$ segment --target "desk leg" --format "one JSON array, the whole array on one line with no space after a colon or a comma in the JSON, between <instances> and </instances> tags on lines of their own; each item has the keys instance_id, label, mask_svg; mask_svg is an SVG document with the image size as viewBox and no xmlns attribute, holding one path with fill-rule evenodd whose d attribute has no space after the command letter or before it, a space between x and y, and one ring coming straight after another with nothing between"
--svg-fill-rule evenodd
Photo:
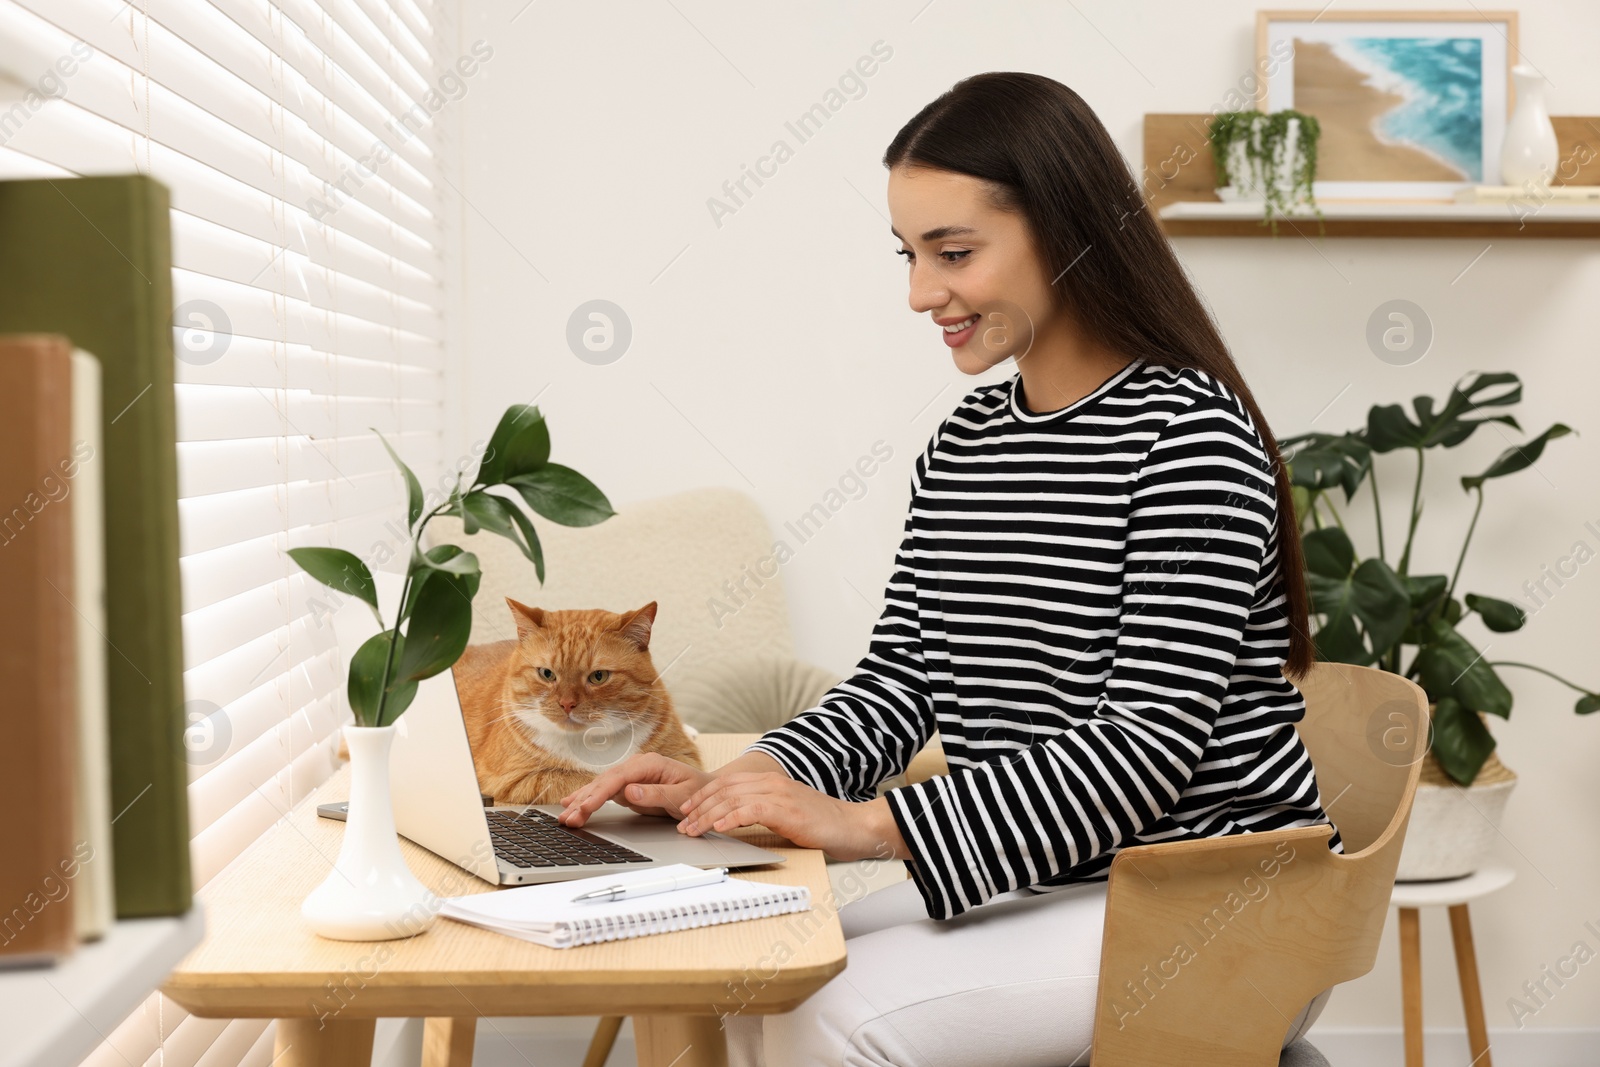
<instances>
[{"instance_id":1,"label":"desk leg","mask_svg":"<svg viewBox=\"0 0 1600 1067\"><path fill-rule=\"evenodd\" d=\"M302 1018L278 1018L276 1025L273 1067L346 1067L371 1064L376 1020L372 1019Z\"/></svg>"},{"instance_id":2,"label":"desk leg","mask_svg":"<svg viewBox=\"0 0 1600 1067\"><path fill-rule=\"evenodd\" d=\"M1492 1067L1476 959L1467 903L1449 906L1449 910L1454 946L1470 1048L1473 1055L1472 1067Z\"/></svg>"},{"instance_id":3,"label":"desk leg","mask_svg":"<svg viewBox=\"0 0 1600 1067\"><path fill-rule=\"evenodd\" d=\"M586 1054L582 1067L603 1067L610 1055L625 1017L617 1015L601 1016Z\"/></svg>"},{"instance_id":4,"label":"desk leg","mask_svg":"<svg viewBox=\"0 0 1600 1067\"><path fill-rule=\"evenodd\" d=\"M1399 922L1405 1055L1405 1067L1423 1067L1422 984L1421 975L1419 909L1400 907Z\"/></svg>"},{"instance_id":5,"label":"desk leg","mask_svg":"<svg viewBox=\"0 0 1600 1067\"><path fill-rule=\"evenodd\" d=\"M477 1016L471 1017L430 1017L425 1020L423 1042L422 1067L471 1067L473 1061Z\"/></svg>"},{"instance_id":6,"label":"desk leg","mask_svg":"<svg viewBox=\"0 0 1600 1067\"><path fill-rule=\"evenodd\" d=\"M727 1067L727 1045L719 1017L715 1015L699 1016L671 1015L633 1015L638 1067Z\"/></svg>"}]
</instances>

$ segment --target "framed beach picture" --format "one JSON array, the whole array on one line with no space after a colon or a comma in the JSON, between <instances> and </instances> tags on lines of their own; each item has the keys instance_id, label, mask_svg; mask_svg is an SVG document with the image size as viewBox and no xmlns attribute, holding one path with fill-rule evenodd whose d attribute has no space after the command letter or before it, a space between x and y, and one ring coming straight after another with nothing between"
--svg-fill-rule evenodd
<instances>
[{"instance_id":1,"label":"framed beach picture","mask_svg":"<svg viewBox=\"0 0 1600 1067\"><path fill-rule=\"evenodd\" d=\"M1260 11L1257 15L1258 107L1269 112L1292 108L1316 117L1321 129L1313 194L1319 200L1450 200L1459 187L1499 183L1499 156L1510 107L1510 69L1517 57L1515 11L1324 11Z\"/></svg>"}]
</instances>

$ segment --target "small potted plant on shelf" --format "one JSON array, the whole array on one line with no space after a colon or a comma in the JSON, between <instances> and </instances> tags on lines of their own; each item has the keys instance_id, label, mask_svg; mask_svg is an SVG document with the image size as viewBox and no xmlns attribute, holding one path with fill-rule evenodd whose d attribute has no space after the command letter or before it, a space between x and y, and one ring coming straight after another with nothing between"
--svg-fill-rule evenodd
<instances>
[{"instance_id":1,"label":"small potted plant on shelf","mask_svg":"<svg viewBox=\"0 0 1600 1067\"><path fill-rule=\"evenodd\" d=\"M319 935L342 940L379 940L411 936L427 928L437 913L437 900L410 871L398 846L389 790L388 758L397 720L414 698L420 682L453 667L468 644L472 622L471 603L481 579L476 555L445 543L421 550L422 531L439 514L460 517L467 535L485 529L511 540L533 564L542 585L546 569L537 533L516 499L496 490L512 492L542 517L566 526L591 526L614 515L606 496L578 471L549 461L550 436L539 408L520 404L507 408L490 439L471 483L463 485L460 473L447 499L430 505L415 474L378 433L406 484L410 552L394 621L386 624L380 611L377 584L367 564L353 553L336 547L296 547L286 553L316 581L368 604L381 628L349 657L347 696L355 722L342 728L351 759L350 799L342 846L333 871L303 902L301 914Z\"/></svg>"},{"instance_id":2,"label":"small potted plant on shelf","mask_svg":"<svg viewBox=\"0 0 1600 1067\"><path fill-rule=\"evenodd\" d=\"M1496 668L1521 668L1547 675L1579 693L1574 709L1580 716L1600 710L1600 695L1541 667L1519 662L1487 660L1460 629L1473 616L1491 633L1510 633L1523 627L1528 614L1515 603L1481 594L1457 592L1461 568L1483 505L1485 482L1524 470L1537 462L1549 441L1574 431L1559 422L1532 438L1501 453L1484 471L1460 478L1463 490L1476 495L1476 504L1451 573L1427 573L1412 560L1413 544L1421 513L1424 463L1428 450L1458 447L1485 423L1502 423L1522 432L1514 417L1499 410L1521 400L1521 381L1512 373L1493 373L1458 382L1442 406L1426 395L1414 398L1410 415L1398 404L1371 407L1365 428L1341 434L1309 433L1282 441L1301 535L1319 660L1380 667L1415 681L1428 693L1430 718L1422 774L1397 875L1401 881L1460 877L1479 868L1516 777L1494 756L1495 740L1486 726L1486 714L1508 719L1513 701ZM1410 451L1417 458L1404 545L1394 566L1387 559L1374 455ZM1332 498L1337 487L1350 502L1364 482L1370 486L1376 529L1376 555L1362 559ZM1368 736L1421 725L1386 721L1384 709L1375 709Z\"/></svg>"},{"instance_id":3,"label":"small potted plant on shelf","mask_svg":"<svg viewBox=\"0 0 1600 1067\"><path fill-rule=\"evenodd\" d=\"M1317 206L1311 189L1315 176L1320 125L1315 117L1289 108L1268 114L1258 110L1217 113L1209 124L1208 133L1219 197L1225 201L1254 201L1263 204L1263 225L1269 225L1276 236L1278 218L1308 206L1318 220L1319 232L1323 229L1321 209Z\"/></svg>"}]
</instances>

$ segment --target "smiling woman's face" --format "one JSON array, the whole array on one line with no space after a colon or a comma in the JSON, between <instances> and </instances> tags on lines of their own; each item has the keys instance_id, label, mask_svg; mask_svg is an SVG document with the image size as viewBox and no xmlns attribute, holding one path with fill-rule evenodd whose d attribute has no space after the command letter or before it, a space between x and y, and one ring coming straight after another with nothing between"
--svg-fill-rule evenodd
<instances>
[{"instance_id":1,"label":"smiling woman's face","mask_svg":"<svg viewBox=\"0 0 1600 1067\"><path fill-rule=\"evenodd\" d=\"M893 231L909 264L909 303L915 313L929 313L962 373L978 374L1009 358L1021 359L1029 352L1038 336L1051 333L1057 312L1050 282L1022 215L994 208L984 194L986 183L969 175L927 168L898 166L890 170L887 195ZM956 334L944 333L941 325L961 323L976 316L980 321Z\"/></svg>"}]
</instances>

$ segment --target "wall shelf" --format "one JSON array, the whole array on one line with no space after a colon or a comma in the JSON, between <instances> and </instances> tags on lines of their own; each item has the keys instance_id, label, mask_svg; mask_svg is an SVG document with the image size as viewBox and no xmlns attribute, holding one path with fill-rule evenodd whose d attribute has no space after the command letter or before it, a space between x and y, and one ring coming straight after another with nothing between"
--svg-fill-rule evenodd
<instances>
[{"instance_id":1,"label":"wall shelf","mask_svg":"<svg viewBox=\"0 0 1600 1067\"><path fill-rule=\"evenodd\" d=\"M0 1033L6 1036L0 1051L0 1067L53 1067L80 1062L163 982L171 970L203 939L203 914L198 900L185 915L169 918L128 919L116 921L102 939L81 943L71 956L52 966L37 966L0 972Z\"/></svg>"},{"instance_id":2,"label":"wall shelf","mask_svg":"<svg viewBox=\"0 0 1600 1067\"><path fill-rule=\"evenodd\" d=\"M1309 210L1278 218L1278 235L1396 237L1477 237L1490 238L1539 237L1600 237L1600 204L1550 202L1537 206L1528 204L1419 202L1415 203L1365 202L1320 202L1323 218L1320 232L1317 219ZM1157 210L1158 220L1169 236L1271 236L1271 228L1263 224L1260 205L1214 201L1172 201Z\"/></svg>"},{"instance_id":3,"label":"wall shelf","mask_svg":"<svg viewBox=\"0 0 1600 1067\"><path fill-rule=\"evenodd\" d=\"M1310 211L1278 219L1278 236L1513 239L1528 238L1600 238L1600 204L1550 199L1541 204L1496 202L1492 203L1321 201L1322 229ZM1207 137L1208 113L1191 114L1147 114L1144 119L1144 167L1142 190L1163 231L1170 237L1272 237L1272 228L1263 224L1260 205L1220 201L1215 190L1214 167ZM1600 185L1600 117L1558 116L1553 118L1562 159L1587 161L1557 184Z\"/></svg>"}]
</instances>

